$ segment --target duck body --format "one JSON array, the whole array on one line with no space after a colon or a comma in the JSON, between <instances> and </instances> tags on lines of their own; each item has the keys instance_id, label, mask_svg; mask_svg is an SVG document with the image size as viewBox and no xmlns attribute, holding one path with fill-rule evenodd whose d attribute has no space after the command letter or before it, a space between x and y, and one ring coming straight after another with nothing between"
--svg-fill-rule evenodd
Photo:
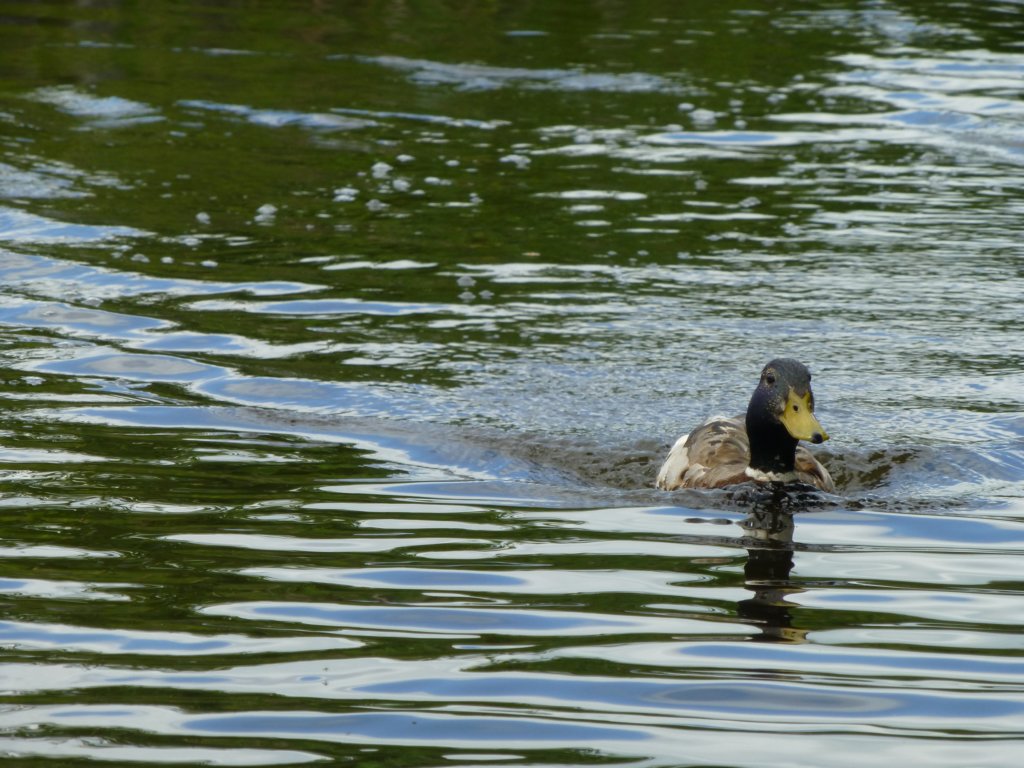
<instances>
[{"instance_id":1,"label":"duck body","mask_svg":"<svg viewBox=\"0 0 1024 768\"><path fill-rule=\"evenodd\" d=\"M823 442L828 436L815 417L813 395L810 388L810 372L801 362L784 358L771 361L764 368L745 415L732 418L719 416L710 418L676 442L658 473L657 487L666 490L682 488L718 488L746 482L779 485L794 483L807 484L827 492L835 491L834 482L826 469L799 441Z\"/></svg>"}]
</instances>

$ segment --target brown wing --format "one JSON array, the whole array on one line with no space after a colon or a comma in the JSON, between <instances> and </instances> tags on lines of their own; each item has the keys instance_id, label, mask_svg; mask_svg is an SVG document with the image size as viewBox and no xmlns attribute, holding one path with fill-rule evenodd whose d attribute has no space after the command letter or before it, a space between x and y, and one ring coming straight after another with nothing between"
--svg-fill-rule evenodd
<instances>
[{"instance_id":1,"label":"brown wing","mask_svg":"<svg viewBox=\"0 0 1024 768\"><path fill-rule=\"evenodd\" d=\"M803 445L797 447L795 458L795 469L797 473L797 477L800 482L812 485L825 492L835 492L834 482L827 470Z\"/></svg>"},{"instance_id":2,"label":"brown wing","mask_svg":"<svg viewBox=\"0 0 1024 768\"><path fill-rule=\"evenodd\" d=\"M673 447L658 474L657 487L666 490L681 488L715 488L748 481L745 471L750 459L749 443L742 418L713 417L679 440Z\"/></svg>"}]
</instances>

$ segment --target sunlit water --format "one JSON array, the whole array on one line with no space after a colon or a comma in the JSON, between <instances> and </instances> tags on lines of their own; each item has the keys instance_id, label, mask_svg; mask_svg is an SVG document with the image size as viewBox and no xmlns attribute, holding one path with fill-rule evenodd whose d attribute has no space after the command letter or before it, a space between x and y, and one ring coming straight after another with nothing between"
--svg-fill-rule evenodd
<instances>
[{"instance_id":1,"label":"sunlit water","mask_svg":"<svg viewBox=\"0 0 1024 768\"><path fill-rule=\"evenodd\" d=\"M362 3L359 8L11 3L0 24L0 393L1 397L0 752L22 764L439 765L1019 766L1024 745L1024 326L1024 7L1006 1L974 4L814 3L767 9L736 3ZM742 411L763 362L785 354L813 368L819 417L833 438L817 452L838 481L838 494L769 499L751 490L661 493L651 486L667 445L706 415Z\"/></svg>"}]
</instances>

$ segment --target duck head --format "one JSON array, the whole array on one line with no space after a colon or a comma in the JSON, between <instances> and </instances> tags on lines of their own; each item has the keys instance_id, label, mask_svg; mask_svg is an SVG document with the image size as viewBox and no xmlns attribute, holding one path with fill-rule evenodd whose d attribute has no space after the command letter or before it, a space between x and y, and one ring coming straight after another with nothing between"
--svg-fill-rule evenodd
<instances>
[{"instance_id":1,"label":"duck head","mask_svg":"<svg viewBox=\"0 0 1024 768\"><path fill-rule=\"evenodd\" d=\"M814 399L810 384L811 374L805 365L793 359L781 358L770 361L762 370L759 382L751 398L746 415L746 424L751 450L751 467L766 472L792 472L796 446L799 439L820 444L829 437L814 415Z\"/></svg>"}]
</instances>

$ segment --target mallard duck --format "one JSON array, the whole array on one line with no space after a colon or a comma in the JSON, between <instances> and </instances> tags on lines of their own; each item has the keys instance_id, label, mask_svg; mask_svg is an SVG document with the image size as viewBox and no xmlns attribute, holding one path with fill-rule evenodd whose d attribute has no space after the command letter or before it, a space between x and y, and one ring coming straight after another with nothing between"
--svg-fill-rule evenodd
<instances>
[{"instance_id":1,"label":"mallard duck","mask_svg":"<svg viewBox=\"0 0 1024 768\"><path fill-rule=\"evenodd\" d=\"M750 400L745 417L712 417L675 443L658 474L657 487L666 490L681 488L716 488L750 481L767 484L805 483L827 492L834 491L835 486L829 473L799 441L804 440L819 444L829 437L814 415L814 400L810 385L811 375L806 366L794 359L775 359L762 369L759 383Z\"/></svg>"}]
</instances>

